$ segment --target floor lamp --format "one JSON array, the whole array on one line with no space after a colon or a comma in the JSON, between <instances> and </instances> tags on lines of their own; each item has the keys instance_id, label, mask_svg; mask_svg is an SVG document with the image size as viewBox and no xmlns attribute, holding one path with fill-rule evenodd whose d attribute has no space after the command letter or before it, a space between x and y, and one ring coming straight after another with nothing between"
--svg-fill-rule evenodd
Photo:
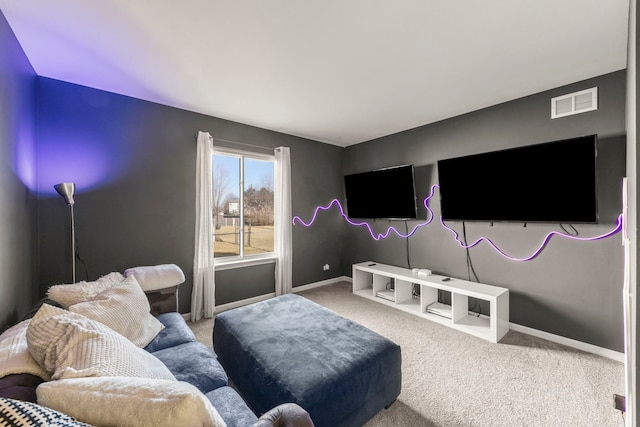
<instances>
[{"instance_id":1,"label":"floor lamp","mask_svg":"<svg viewBox=\"0 0 640 427\"><path fill-rule=\"evenodd\" d=\"M75 231L74 212L73 208L74 202L73 196L75 191L75 183L61 183L54 186L55 190L62 196L67 204L70 208L71 230L71 254L72 276L72 283L76 283L75 253Z\"/></svg>"}]
</instances>

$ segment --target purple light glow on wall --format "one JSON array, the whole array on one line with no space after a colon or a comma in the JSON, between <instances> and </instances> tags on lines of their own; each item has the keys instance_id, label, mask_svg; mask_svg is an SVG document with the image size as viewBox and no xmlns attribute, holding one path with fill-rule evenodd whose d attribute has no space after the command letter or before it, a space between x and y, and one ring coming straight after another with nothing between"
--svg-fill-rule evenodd
<instances>
[{"instance_id":1,"label":"purple light glow on wall","mask_svg":"<svg viewBox=\"0 0 640 427\"><path fill-rule=\"evenodd\" d=\"M38 153L38 192L42 195L56 195L53 186L61 182L74 182L79 192L94 188L117 176L123 161L118 159L118 154L105 143L101 143L94 141L74 139L65 140L49 140L39 144Z\"/></svg>"},{"instance_id":2,"label":"purple light glow on wall","mask_svg":"<svg viewBox=\"0 0 640 427\"><path fill-rule=\"evenodd\" d=\"M15 172L25 186L32 191L36 190L37 183L36 172L36 157L35 138L30 125L23 125L19 129L18 142L15 149L15 158L14 162Z\"/></svg>"},{"instance_id":3,"label":"purple light glow on wall","mask_svg":"<svg viewBox=\"0 0 640 427\"><path fill-rule=\"evenodd\" d=\"M611 236L621 231L623 223L623 216L621 213L617 220L616 226L611 231L597 236L589 237L580 237L555 231L549 232L543 239L541 244L529 256L523 257L514 257L509 255L498 247L491 239L484 237L478 239L472 243L467 245L459 238L459 234L450 227L445 224L440 216L440 225L454 235L454 238L461 247L466 249L474 247L483 242L489 244L494 250L507 259L520 262L529 261L537 257L550 241L553 236L557 236L577 241L591 241L600 240ZM334 199L326 206L321 206L316 208L312 217L309 222L305 222L298 216L293 216L293 225L297 222L306 227L310 227L315 222L317 215L320 210L327 210L335 205L346 222L355 226L362 226L366 227L373 239L377 241L388 237L392 232L400 237L405 238L411 237L418 229L427 225L432 222L434 216L433 212L429 206L429 202L439 185L436 184L432 186L430 194L424 199L423 203L429 214L429 218L426 222L417 224L408 234L402 233L393 227L389 227L385 233L375 233L367 222L354 222L345 214L343 208L338 200Z\"/></svg>"}]
</instances>

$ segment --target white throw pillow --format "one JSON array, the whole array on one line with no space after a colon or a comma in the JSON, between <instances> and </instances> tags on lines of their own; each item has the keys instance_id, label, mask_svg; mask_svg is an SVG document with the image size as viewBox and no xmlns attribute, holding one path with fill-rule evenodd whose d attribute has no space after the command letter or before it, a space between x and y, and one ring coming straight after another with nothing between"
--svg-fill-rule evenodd
<instances>
[{"instance_id":1,"label":"white throw pillow","mask_svg":"<svg viewBox=\"0 0 640 427\"><path fill-rule=\"evenodd\" d=\"M137 346L142 348L149 344L164 327L162 323L150 313L150 307L149 302L145 294L138 284L135 277L128 277L123 281L100 293L93 300L70 305L69 311L80 314L97 321L105 325L129 339Z\"/></svg>"},{"instance_id":2,"label":"white throw pillow","mask_svg":"<svg viewBox=\"0 0 640 427\"><path fill-rule=\"evenodd\" d=\"M100 426L141 427L161 427L190 426L223 427L227 425L207 398L194 385L181 381L153 380L137 378L115 377L104 377L100 378L81 378L53 381L39 385L36 391L39 404L64 413L84 422Z\"/></svg>"},{"instance_id":3,"label":"white throw pillow","mask_svg":"<svg viewBox=\"0 0 640 427\"><path fill-rule=\"evenodd\" d=\"M50 374L53 380L57 379L96 376L126 376L175 380L175 378L164 364L149 352L137 347L129 340L101 323L63 309L44 304L33 317L27 329L27 341L30 353L39 364Z\"/></svg>"},{"instance_id":4,"label":"white throw pillow","mask_svg":"<svg viewBox=\"0 0 640 427\"><path fill-rule=\"evenodd\" d=\"M47 296L58 303L65 308L78 303L91 300L97 295L107 289L124 280L124 276L118 272L113 272L101 277L97 281L88 282L84 281L73 284L64 284L51 286L48 290Z\"/></svg>"},{"instance_id":5,"label":"white throw pillow","mask_svg":"<svg viewBox=\"0 0 640 427\"><path fill-rule=\"evenodd\" d=\"M185 277L183 271L176 264L162 264L151 266L140 266L126 269L124 272L125 277L135 276L141 287L145 292L168 288L179 285L185 281Z\"/></svg>"},{"instance_id":6,"label":"white throw pillow","mask_svg":"<svg viewBox=\"0 0 640 427\"><path fill-rule=\"evenodd\" d=\"M26 332L31 319L27 319L11 327L3 332L0 336L0 378L12 374L30 374L38 376L44 380L49 380L50 376L36 361L29 352L26 336Z\"/></svg>"}]
</instances>

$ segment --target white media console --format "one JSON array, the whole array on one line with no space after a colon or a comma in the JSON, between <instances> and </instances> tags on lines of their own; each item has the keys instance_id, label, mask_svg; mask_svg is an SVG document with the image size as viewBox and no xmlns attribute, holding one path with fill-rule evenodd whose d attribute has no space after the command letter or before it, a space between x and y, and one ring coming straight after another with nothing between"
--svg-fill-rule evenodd
<instances>
[{"instance_id":1,"label":"white media console","mask_svg":"<svg viewBox=\"0 0 640 427\"><path fill-rule=\"evenodd\" d=\"M354 294L379 302L492 342L498 342L509 331L509 289L438 275L427 276L415 274L409 269L372 262L364 262L353 265L352 285ZM468 297L489 301L489 315L478 315L469 312ZM452 305L438 304L438 290L450 292ZM414 285L419 286L419 296L414 296Z\"/></svg>"}]
</instances>

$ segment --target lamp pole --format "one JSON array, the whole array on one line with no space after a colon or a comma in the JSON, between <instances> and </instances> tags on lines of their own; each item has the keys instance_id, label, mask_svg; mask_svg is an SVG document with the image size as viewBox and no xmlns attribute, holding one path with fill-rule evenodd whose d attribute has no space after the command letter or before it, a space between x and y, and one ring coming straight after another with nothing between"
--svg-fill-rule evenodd
<instances>
[{"instance_id":1,"label":"lamp pole","mask_svg":"<svg viewBox=\"0 0 640 427\"><path fill-rule=\"evenodd\" d=\"M74 205L74 201L73 197L75 190L75 183L61 183L54 186L55 190L62 196L67 204L70 208L71 230L71 255L72 277L72 283L76 283L76 275L75 260L76 256L75 249L75 236Z\"/></svg>"},{"instance_id":2,"label":"lamp pole","mask_svg":"<svg viewBox=\"0 0 640 427\"><path fill-rule=\"evenodd\" d=\"M69 208L70 206L71 229L71 257L72 263L71 261L72 269L72 283L76 283L76 271L75 260L76 256L75 249L75 232L74 209L74 205L70 203Z\"/></svg>"}]
</instances>

